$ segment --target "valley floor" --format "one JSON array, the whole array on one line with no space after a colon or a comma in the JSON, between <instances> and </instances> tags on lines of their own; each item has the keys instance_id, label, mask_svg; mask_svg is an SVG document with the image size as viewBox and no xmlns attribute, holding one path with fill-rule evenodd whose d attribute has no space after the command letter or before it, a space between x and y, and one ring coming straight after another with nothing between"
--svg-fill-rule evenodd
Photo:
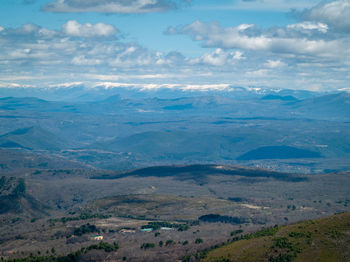
<instances>
[{"instance_id":1,"label":"valley floor","mask_svg":"<svg viewBox=\"0 0 350 262\"><path fill-rule=\"evenodd\" d=\"M0 256L4 259L51 256L56 258L79 253L80 261L177 261L204 251L241 235L249 234L274 225L286 225L309 219L329 216L335 213L350 211L350 174L346 172L309 175L290 174L265 170L221 165L193 165L191 166L167 166L121 172L108 172L93 170L71 169L29 169L6 174L1 177ZM111 251L109 246L98 246L99 241L90 238L94 235L102 235L104 243L118 243L118 251Z\"/></svg>"}]
</instances>

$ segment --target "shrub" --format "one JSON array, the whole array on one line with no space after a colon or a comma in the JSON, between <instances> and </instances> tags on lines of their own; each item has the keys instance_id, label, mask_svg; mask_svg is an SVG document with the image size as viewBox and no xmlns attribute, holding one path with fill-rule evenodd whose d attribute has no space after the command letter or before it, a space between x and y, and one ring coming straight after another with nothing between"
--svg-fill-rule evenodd
<instances>
[{"instance_id":1,"label":"shrub","mask_svg":"<svg viewBox=\"0 0 350 262\"><path fill-rule=\"evenodd\" d=\"M88 223L88 224L83 225L78 228L75 228L73 234L77 236L80 236L87 233L95 233L95 232L99 233L99 229L94 225L92 225Z\"/></svg>"},{"instance_id":2,"label":"shrub","mask_svg":"<svg viewBox=\"0 0 350 262\"><path fill-rule=\"evenodd\" d=\"M167 240L166 242L166 246L174 245L176 243L172 240Z\"/></svg>"},{"instance_id":3,"label":"shrub","mask_svg":"<svg viewBox=\"0 0 350 262\"><path fill-rule=\"evenodd\" d=\"M195 241L195 244L199 244L203 243L203 240L201 238L197 238Z\"/></svg>"},{"instance_id":4,"label":"shrub","mask_svg":"<svg viewBox=\"0 0 350 262\"><path fill-rule=\"evenodd\" d=\"M155 246L155 244L153 243L144 243L141 245L141 249L143 249L154 248Z\"/></svg>"},{"instance_id":5,"label":"shrub","mask_svg":"<svg viewBox=\"0 0 350 262\"><path fill-rule=\"evenodd\" d=\"M232 236L243 233L243 230L239 229L240 230L236 230L231 232L231 236Z\"/></svg>"}]
</instances>

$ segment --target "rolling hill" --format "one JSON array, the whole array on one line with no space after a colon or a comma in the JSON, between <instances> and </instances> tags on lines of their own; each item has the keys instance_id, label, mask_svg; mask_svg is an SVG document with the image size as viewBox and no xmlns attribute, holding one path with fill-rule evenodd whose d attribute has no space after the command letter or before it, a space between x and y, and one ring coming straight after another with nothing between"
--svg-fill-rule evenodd
<instances>
[{"instance_id":1,"label":"rolling hill","mask_svg":"<svg viewBox=\"0 0 350 262\"><path fill-rule=\"evenodd\" d=\"M23 152L23 151L8 149L0 148L0 172L11 172L17 170L28 169L55 169L66 168L70 169L83 168L87 168L87 166L83 164L76 161L72 161L62 157L55 155L41 154L30 151Z\"/></svg>"},{"instance_id":2,"label":"rolling hill","mask_svg":"<svg viewBox=\"0 0 350 262\"><path fill-rule=\"evenodd\" d=\"M126 177L170 177L179 180L193 180L201 183L205 182L206 178L209 176L217 176L224 175L231 176L252 177L250 178L259 177L270 178L278 180L287 181L292 181L296 182L305 180L305 178L299 175L281 172L277 172L261 169L235 166L201 165L188 165L184 166L159 166L144 168L123 172L116 175L98 176L92 177L95 179L118 179Z\"/></svg>"},{"instance_id":3,"label":"rolling hill","mask_svg":"<svg viewBox=\"0 0 350 262\"><path fill-rule=\"evenodd\" d=\"M0 148L18 148L32 150L41 150L56 151L63 147L65 143L64 141L48 131L41 128L37 126L33 126L25 128L17 129L7 133L0 136Z\"/></svg>"},{"instance_id":4,"label":"rolling hill","mask_svg":"<svg viewBox=\"0 0 350 262\"><path fill-rule=\"evenodd\" d=\"M346 92L340 92L342 93L331 94L307 99L297 102L290 107L297 110L298 114L302 115L306 117L324 119L334 120L345 119L343 118L350 119L350 93Z\"/></svg>"},{"instance_id":5,"label":"rolling hill","mask_svg":"<svg viewBox=\"0 0 350 262\"><path fill-rule=\"evenodd\" d=\"M237 160L250 160L271 159L286 159L309 158L320 158L321 154L317 152L288 146L268 146L264 147L261 147L250 151L244 154L237 158Z\"/></svg>"}]
</instances>

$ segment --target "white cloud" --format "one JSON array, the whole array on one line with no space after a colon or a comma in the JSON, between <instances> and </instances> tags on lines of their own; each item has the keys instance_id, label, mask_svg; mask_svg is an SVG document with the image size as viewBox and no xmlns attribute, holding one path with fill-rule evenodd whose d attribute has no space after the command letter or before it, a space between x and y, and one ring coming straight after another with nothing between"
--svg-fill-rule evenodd
<instances>
[{"instance_id":1,"label":"white cloud","mask_svg":"<svg viewBox=\"0 0 350 262\"><path fill-rule=\"evenodd\" d=\"M91 87L97 82L111 82L109 86L117 86L119 81L126 87L135 84L141 88L160 88L164 87L185 88L192 90L202 90L209 89L224 90L228 84L245 85L258 85L306 88L313 83L318 86L331 86L327 79L334 79L332 88L345 87L348 83L346 76L350 66L348 38L338 34L334 38L330 31L324 33L316 29L303 29L308 26L285 27L262 29L250 24L245 24L235 27L223 27L216 23L204 23L198 20L191 25L175 28L172 33L188 34L213 49L190 58L176 52L164 53L150 50L137 44L119 40L110 33L99 33L102 37L88 37L102 31L94 24L83 24L73 21L73 23L66 22L61 30L51 30L32 24L27 24L19 28L4 28L0 33L0 81L22 84L54 87L63 80L68 83L81 82ZM307 63L311 66L298 66ZM336 67L345 69L335 71ZM68 31L68 24L73 24Z\"/></svg>"},{"instance_id":2,"label":"white cloud","mask_svg":"<svg viewBox=\"0 0 350 262\"><path fill-rule=\"evenodd\" d=\"M257 84L275 85L308 88L308 86L315 88L333 88L348 85L345 75L350 69L350 36L340 32L335 33L331 26L323 21L306 21L284 26L267 28L263 29L251 24L243 24L235 26L222 26L217 22L204 22L197 20L190 24L182 26L170 27L167 32L169 35L184 34L189 36L195 41L200 41L205 48L216 48L216 51L205 54L198 58L189 60L194 64L198 65L202 64L212 65L211 69L217 76L220 69L222 74L231 72L232 77L238 78L240 82L248 83L252 85ZM227 59L227 53L244 52L245 59L234 65L235 60ZM306 68L298 65L306 63L310 65ZM332 87L327 79L334 79ZM338 68L345 68L346 71L339 71ZM258 0L254 2L264 2Z\"/></svg>"},{"instance_id":3,"label":"white cloud","mask_svg":"<svg viewBox=\"0 0 350 262\"><path fill-rule=\"evenodd\" d=\"M39 30L39 26L35 25L31 23L26 23L28 24L24 24L21 28L21 30L25 33L33 33Z\"/></svg>"},{"instance_id":4,"label":"white cloud","mask_svg":"<svg viewBox=\"0 0 350 262\"><path fill-rule=\"evenodd\" d=\"M15 83L0 83L0 87L3 88L32 88L36 86L23 84Z\"/></svg>"},{"instance_id":5,"label":"white cloud","mask_svg":"<svg viewBox=\"0 0 350 262\"><path fill-rule=\"evenodd\" d=\"M219 48L213 51L214 52L204 54L204 55L199 58L191 59L190 62L192 64L200 64L200 63L209 65L214 66L220 66L231 65L235 64L238 60L240 60L244 59L243 54L242 52L238 51L233 52L227 51L222 50L224 49Z\"/></svg>"},{"instance_id":6,"label":"white cloud","mask_svg":"<svg viewBox=\"0 0 350 262\"><path fill-rule=\"evenodd\" d=\"M314 23L306 21L306 22L299 23L295 24L288 25L287 28L291 29L302 30L318 30L318 31L323 33L327 33L328 29L328 25L323 23L317 22L319 23Z\"/></svg>"},{"instance_id":7,"label":"white cloud","mask_svg":"<svg viewBox=\"0 0 350 262\"><path fill-rule=\"evenodd\" d=\"M242 24L238 26L237 29L239 31L245 31L247 29L254 27L254 24Z\"/></svg>"},{"instance_id":8,"label":"white cloud","mask_svg":"<svg viewBox=\"0 0 350 262\"><path fill-rule=\"evenodd\" d=\"M33 24L26 24L19 28L6 28L0 32L0 64L7 67L2 69L3 72L11 70L15 71L25 67L29 70L36 71L60 70L65 71L79 70L78 68L83 66L88 67L92 70L96 70L95 66L100 66L105 69L112 70L120 69L137 70L137 67L145 65L157 65L157 60L167 58L163 54L146 49L135 43L120 42L114 36L117 30L114 26L100 23L96 24L81 24L76 21L69 21L62 25L62 30L49 30ZM58 63L63 66L57 67Z\"/></svg>"},{"instance_id":9,"label":"white cloud","mask_svg":"<svg viewBox=\"0 0 350 262\"><path fill-rule=\"evenodd\" d=\"M83 86L84 84L84 82L66 82L64 83L50 84L49 87L62 88L68 88L78 86Z\"/></svg>"},{"instance_id":10,"label":"white cloud","mask_svg":"<svg viewBox=\"0 0 350 262\"><path fill-rule=\"evenodd\" d=\"M316 38L312 35L308 37L304 34L299 34L296 32L289 32L287 28L279 28L275 29L261 30L252 26L222 27L217 22L205 23L198 20L190 24L182 27L174 28L170 28L169 32L190 35L194 41L202 41L206 47L213 47L227 49L231 49L238 48L238 49L291 55L296 56L305 56L326 57L336 59L346 59L350 57L350 52L347 47L349 43L349 39L345 38L333 39L323 38ZM291 27L302 27L300 24ZM319 30L324 30L320 24ZM302 25L307 28L307 24Z\"/></svg>"},{"instance_id":11,"label":"white cloud","mask_svg":"<svg viewBox=\"0 0 350 262\"><path fill-rule=\"evenodd\" d=\"M75 20L71 20L66 23L62 25L62 30L66 35L76 37L109 37L113 36L117 33L117 29L112 25L102 23L92 24L88 23L84 24L80 24L76 21Z\"/></svg>"},{"instance_id":12,"label":"white cloud","mask_svg":"<svg viewBox=\"0 0 350 262\"><path fill-rule=\"evenodd\" d=\"M269 60L265 63L265 67L267 67L273 69L285 67L287 64L283 62L280 60Z\"/></svg>"},{"instance_id":13,"label":"white cloud","mask_svg":"<svg viewBox=\"0 0 350 262\"><path fill-rule=\"evenodd\" d=\"M102 64L102 62L104 62L99 59L89 59L84 56L85 55L81 55L79 56L75 56L72 60L72 64L77 65L87 66L98 65Z\"/></svg>"},{"instance_id":14,"label":"white cloud","mask_svg":"<svg viewBox=\"0 0 350 262\"><path fill-rule=\"evenodd\" d=\"M310 9L305 11L302 16L302 19L312 21L321 22L326 24L338 31L343 32L350 33L350 0L336 0L338 1L323 2L316 6Z\"/></svg>"},{"instance_id":15,"label":"white cloud","mask_svg":"<svg viewBox=\"0 0 350 262\"><path fill-rule=\"evenodd\" d=\"M44 11L53 12L87 12L110 13L122 13L126 14L131 13L139 13L162 12L167 11L171 9L177 8L179 4L184 3L188 3L191 1L189 0L126 0L64 0L55 0L48 4L42 8Z\"/></svg>"},{"instance_id":16,"label":"white cloud","mask_svg":"<svg viewBox=\"0 0 350 262\"><path fill-rule=\"evenodd\" d=\"M288 0L238 0L236 1L231 1L231 4L217 4L214 6L210 5L201 8L207 9L226 10L266 10L270 11L272 10L277 11L281 11L285 12L296 9L301 10L308 8L310 8L320 2L317 0L292 0L294 1Z\"/></svg>"},{"instance_id":17,"label":"white cloud","mask_svg":"<svg viewBox=\"0 0 350 262\"><path fill-rule=\"evenodd\" d=\"M269 70L265 69L258 69L260 70L253 71L249 71L244 74L248 77L267 77L269 72L270 72Z\"/></svg>"},{"instance_id":18,"label":"white cloud","mask_svg":"<svg viewBox=\"0 0 350 262\"><path fill-rule=\"evenodd\" d=\"M35 76L44 76L51 81L47 84L52 84L58 80L65 79L70 82L81 81L73 75L92 74L97 74L106 72L130 75L140 74L141 75L151 75L155 73L164 74L169 66L167 65L158 65L157 61L161 59L168 60L174 65L173 70L175 72L178 64L181 67L180 61L173 59L174 55L169 58L167 54L152 51L135 43L123 42L114 37L99 37L97 41L95 37L88 37L96 34L106 36L111 35L106 31L102 30L102 34L99 27L95 25L88 26L85 24L73 23L73 29L79 29L79 32L72 30L71 23L67 22L62 26L62 30L49 30L30 23L18 28L4 28L0 33L0 80L14 76L15 81L20 80L23 73L23 84L34 83L32 84L44 83L39 79L28 78L28 75ZM26 83L24 79L29 80Z\"/></svg>"},{"instance_id":19,"label":"white cloud","mask_svg":"<svg viewBox=\"0 0 350 262\"><path fill-rule=\"evenodd\" d=\"M164 83L160 84L154 83L144 84L146 83L132 83L110 82L99 82L94 85L96 87L102 87L106 89L117 88L123 87L126 88L135 88L143 90L147 90L168 89L189 90L192 91L207 91L212 90L223 91L231 88L231 84L226 83L210 84L182 84Z\"/></svg>"},{"instance_id":20,"label":"white cloud","mask_svg":"<svg viewBox=\"0 0 350 262\"><path fill-rule=\"evenodd\" d=\"M193 85L186 85L180 88L180 89L185 90L204 91L212 90L223 91L229 88L230 86L230 84L224 83L221 83L217 84L211 84Z\"/></svg>"}]
</instances>

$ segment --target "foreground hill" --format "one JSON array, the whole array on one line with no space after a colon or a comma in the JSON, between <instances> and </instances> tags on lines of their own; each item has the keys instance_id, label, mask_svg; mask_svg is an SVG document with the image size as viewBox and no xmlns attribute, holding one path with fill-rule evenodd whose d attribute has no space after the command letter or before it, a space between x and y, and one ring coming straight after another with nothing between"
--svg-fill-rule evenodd
<instances>
[{"instance_id":1,"label":"foreground hill","mask_svg":"<svg viewBox=\"0 0 350 262\"><path fill-rule=\"evenodd\" d=\"M266 228L272 227L276 224L295 223L302 220L329 216L335 213L350 211L349 189L350 185L350 173L346 172L307 175L276 172L262 169L223 165L199 165L157 166L120 172L88 169L51 168L49 161L47 166L40 169L30 168L11 171L11 164L0 177L0 260L26 259L33 255L31 261L37 261L36 255L48 262L47 256L56 258L77 252L97 243L88 237L98 233L103 235L103 241L112 245L115 241L120 247L117 252L107 252L96 250L83 255L77 261L165 261L174 262L223 243L227 244L237 237ZM341 247L348 244L343 237L347 229L332 227L326 230L322 224L317 222L299 226L274 228L244 238L246 242L256 239L257 243L253 242L259 252L252 250L259 256L265 253L265 248L269 253L261 258L268 261L274 252L270 251L273 245L278 246L276 254L272 259L294 259L294 252L298 257L313 247L323 248L324 243L333 250L334 245ZM342 220L337 220L333 226L343 225ZM220 261L222 252L212 261ZM149 226L153 226L151 231L142 231ZM12 163L10 154L6 162ZM335 242L324 242L328 238ZM64 162L52 162L56 165ZM27 156L35 156L31 153Z\"/></svg>"},{"instance_id":2,"label":"foreground hill","mask_svg":"<svg viewBox=\"0 0 350 262\"><path fill-rule=\"evenodd\" d=\"M329 217L315 220L311 220L288 226L277 227L244 236L238 241L233 240L234 242L209 252L206 257L202 261L235 261L239 262L252 261L269 261L273 262L286 261L306 261L310 262L315 261L350 261L350 213L343 213Z\"/></svg>"},{"instance_id":3,"label":"foreground hill","mask_svg":"<svg viewBox=\"0 0 350 262\"><path fill-rule=\"evenodd\" d=\"M3 176L0 179L0 215L8 213L17 214L31 215L35 216L39 216L43 214L47 215L46 210L45 212L46 207L26 192L26 186L24 178L7 177Z\"/></svg>"}]
</instances>

